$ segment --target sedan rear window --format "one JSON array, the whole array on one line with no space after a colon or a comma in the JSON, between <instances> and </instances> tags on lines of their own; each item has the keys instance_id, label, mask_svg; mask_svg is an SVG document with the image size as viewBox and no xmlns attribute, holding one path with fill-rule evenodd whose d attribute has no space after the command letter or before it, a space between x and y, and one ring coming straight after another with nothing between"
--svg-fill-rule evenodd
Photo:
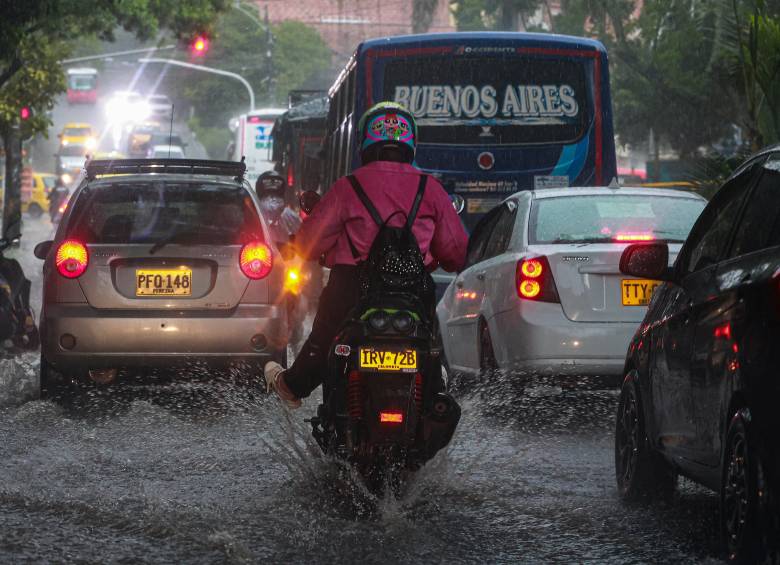
<instances>
[{"instance_id":1,"label":"sedan rear window","mask_svg":"<svg viewBox=\"0 0 780 565\"><path fill-rule=\"evenodd\" d=\"M128 183L118 182L85 189L78 199L69 226L69 233L87 243L131 244L170 243L189 245L233 245L263 239L261 223L252 199L242 187L204 183L140 182Z\"/></svg>"},{"instance_id":2,"label":"sedan rear window","mask_svg":"<svg viewBox=\"0 0 780 565\"><path fill-rule=\"evenodd\" d=\"M71 136L78 137L89 136L92 132L91 128L87 127L75 127L71 128L65 128L64 133L65 136Z\"/></svg>"},{"instance_id":3,"label":"sedan rear window","mask_svg":"<svg viewBox=\"0 0 780 565\"><path fill-rule=\"evenodd\" d=\"M531 244L659 240L671 242L684 242L690 230L706 204L705 200L668 196L646 195L605 194L601 195L577 195L536 199L532 205L529 232L529 239Z\"/></svg>"}]
</instances>

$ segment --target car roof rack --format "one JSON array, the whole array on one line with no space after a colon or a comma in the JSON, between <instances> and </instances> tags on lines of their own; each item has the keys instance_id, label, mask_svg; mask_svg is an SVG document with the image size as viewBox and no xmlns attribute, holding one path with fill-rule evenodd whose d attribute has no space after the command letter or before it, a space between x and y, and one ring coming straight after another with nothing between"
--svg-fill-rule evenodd
<instances>
[{"instance_id":1,"label":"car roof rack","mask_svg":"<svg viewBox=\"0 0 780 565\"><path fill-rule=\"evenodd\" d=\"M87 179L92 180L101 175L156 173L206 175L234 177L239 182L243 181L246 170L244 158L240 161L227 161L184 159L171 159L156 158L152 159L127 159L91 160L86 163Z\"/></svg>"}]
</instances>

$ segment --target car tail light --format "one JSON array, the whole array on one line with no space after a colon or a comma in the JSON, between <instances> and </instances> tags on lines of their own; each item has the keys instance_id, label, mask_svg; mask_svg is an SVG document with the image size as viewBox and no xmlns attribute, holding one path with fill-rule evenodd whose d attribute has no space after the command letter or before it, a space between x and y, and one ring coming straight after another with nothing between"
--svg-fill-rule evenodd
<instances>
[{"instance_id":1,"label":"car tail light","mask_svg":"<svg viewBox=\"0 0 780 565\"><path fill-rule=\"evenodd\" d=\"M403 423L403 412L380 412L380 423L387 424L398 424Z\"/></svg>"},{"instance_id":2,"label":"car tail light","mask_svg":"<svg viewBox=\"0 0 780 565\"><path fill-rule=\"evenodd\" d=\"M517 264L516 283L518 296L522 299L556 303L560 302L559 296L557 292L548 259L544 256L521 259Z\"/></svg>"},{"instance_id":3,"label":"car tail light","mask_svg":"<svg viewBox=\"0 0 780 565\"><path fill-rule=\"evenodd\" d=\"M81 242L73 239L67 239L58 248L55 257L55 264L59 273L66 278L76 278L80 276L85 272L89 261L87 249Z\"/></svg>"},{"instance_id":4,"label":"car tail light","mask_svg":"<svg viewBox=\"0 0 780 565\"><path fill-rule=\"evenodd\" d=\"M241 269L248 278L255 280L263 279L271 272L273 265L273 257L271 249L265 244L261 242L251 242L242 247L239 260Z\"/></svg>"}]
</instances>

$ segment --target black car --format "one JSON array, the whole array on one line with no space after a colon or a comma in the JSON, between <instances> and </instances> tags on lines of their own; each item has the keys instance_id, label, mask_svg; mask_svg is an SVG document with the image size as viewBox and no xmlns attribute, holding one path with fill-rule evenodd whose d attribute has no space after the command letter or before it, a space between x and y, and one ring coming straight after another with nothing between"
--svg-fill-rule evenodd
<instances>
[{"instance_id":1,"label":"black car","mask_svg":"<svg viewBox=\"0 0 780 565\"><path fill-rule=\"evenodd\" d=\"M730 562L753 563L778 550L780 513L780 375L775 374L780 353L780 146L774 146L750 158L738 169L713 198L698 219L672 267L668 267L668 246L659 242L631 245L623 252L620 271L633 277L664 281L653 298L648 311L629 348L616 422L615 460L618 489L623 499L640 499L673 492L679 473L720 493L721 528Z\"/></svg>"}]
</instances>

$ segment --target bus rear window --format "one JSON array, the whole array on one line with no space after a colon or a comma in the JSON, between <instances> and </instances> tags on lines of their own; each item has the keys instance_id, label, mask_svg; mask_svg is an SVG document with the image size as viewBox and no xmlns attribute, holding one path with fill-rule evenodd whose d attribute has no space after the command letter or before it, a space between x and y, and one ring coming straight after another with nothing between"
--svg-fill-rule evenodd
<instances>
[{"instance_id":1,"label":"bus rear window","mask_svg":"<svg viewBox=\"0 0 780 565\"><path fill-rule=\"evenodd\" d=\"M574 142L584 134L593 113L585 62L561 59L544 59L536 57L450 57L395 60L387 63L384 73L384 97L401 103L413 112L418 122L420 143L473 145L567 143Z\"/></svg>"},{"instance_id":2,"label":"bus rear window","mask_svg":"<svg viewBox=\"0 0 780 565\"><path fill-rule=\"evenodd\" d=\"M76 75L71 75L68 79L68 87L72 90L90 90L95 88L96 81L96 77L93 75L84 75L80 76Z\"/></svg>"}]
</instances>

